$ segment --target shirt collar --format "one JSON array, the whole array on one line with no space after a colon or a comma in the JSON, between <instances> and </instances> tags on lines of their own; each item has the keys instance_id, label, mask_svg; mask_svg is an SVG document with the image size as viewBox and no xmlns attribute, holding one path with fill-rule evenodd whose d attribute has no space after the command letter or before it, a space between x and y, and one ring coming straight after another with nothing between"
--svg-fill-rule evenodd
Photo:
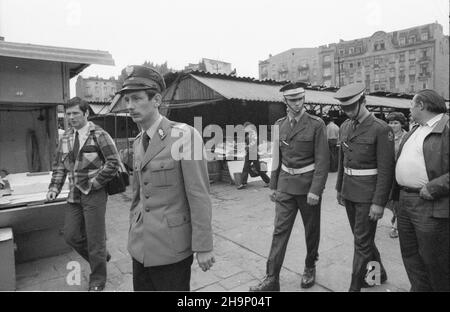
<instances>
[{"instance_id":1,"label":"shirt collar","mask_svg":"<svg viewBox=\"0 0 450 312\"><path fill-rule=\"evenodd\" d=\"M152 139L158 128L161 121L162 121L162 117L160 114L158 118L155 122L150 128L146 130L147 134L148 135L150 139Z\"/></svg>"},{"instance_id":2,"label":"shirt collar","mask_svg":"<svg viewBox=\"0 0 450 312\"><path fill-rule=\"evenodd\" d=\"M439 114L434 117L424 124L427 126L433 128L438 121L443 117L443 113Z\"/></svg>"},{"instance_id":3,"label":"shirt collar","mask_svg":"<svg viewBox=\"0 0 450 312\"><path fill-rule=\"evenodd\" d=\"M297 122L298 122L303 115L305 111L305 109L302 109L301 113L295 117L294 117ZM293 117L289 114L288 113L288 117L289 121L291 121Z\"/></svg>"},{"instance_id":4,"label":"shirt collar","mask_svg":"<svg viewBox=\"0 0 450 312\"><path fill-rule=\"evenodd\" d=\"M78 132L79 134L79 136L86 136L87 132L88 134L89 128L89 122L87 122L83 127L77 130L78 129L75 129L75 133Z\"/></svg>"}]
</instances>

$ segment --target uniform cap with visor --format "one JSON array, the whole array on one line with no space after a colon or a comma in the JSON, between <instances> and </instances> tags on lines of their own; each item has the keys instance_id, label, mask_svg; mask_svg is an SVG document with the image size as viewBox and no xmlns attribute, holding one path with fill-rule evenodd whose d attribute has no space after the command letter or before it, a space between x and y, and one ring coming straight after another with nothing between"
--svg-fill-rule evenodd
<instances>
[{"instance_id":1,"label":"uniform cap with visor","mask_svg":"<svg viewBox=\"0 0 450 312\"><path fill-rule=\"evenodd\" d=\"M151 90L157 93L162 93L166 88L164 80L161 74L155 70L149 67L141 65L132 65L125 68L126 77L124 81L121 89L115 94L122 94L127 91Z\"/></svg>"}]
</instances>

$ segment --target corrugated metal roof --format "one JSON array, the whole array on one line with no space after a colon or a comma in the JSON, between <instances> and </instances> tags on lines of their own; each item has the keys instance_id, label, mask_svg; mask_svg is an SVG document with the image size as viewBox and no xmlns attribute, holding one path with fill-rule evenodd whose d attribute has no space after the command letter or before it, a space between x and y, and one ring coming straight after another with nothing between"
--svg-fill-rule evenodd
<instances>
[{"instance_id":1,"label":"corrugated metal roof","mask_svg":"<svg viewBox=\"0 0 450 312\"><path fill-rule=\"evenodd\" d=\"M93 113L97 115L100 114L105 114L109 111L109 107L110 103L108 102L104 103L106 104L95 104L89 103L90 108L92 109Z\"/></svg>"},{"instance_id":2,"label":"corrugated metal roof","mask_svg":"<svg viewBox=\"0 0 450 312\"><path fill-rule=\"evenodd\" d=\"M18 58L42 60L64 62L69 63L86 64L115 65L114 61L110 53L106 51L91 50L60 47L56 47L30 44L19 43L0 41L0 56L13 57Z\"/></svg>"},{"instance_id":3,"label":"corrugated metal roof","mask_svg":"<svg viewBox=\"0 0 450 312\"><path fill-rule=\"evenodd\" d=\"M268 85L247 81L231 80L212 77L203 77L191 74L190 75L201 83L215 91L227 99L236 99L254 101L258 101L277 102L282 101L279 90L282 85Z\"/></svg>"}]
</instances>

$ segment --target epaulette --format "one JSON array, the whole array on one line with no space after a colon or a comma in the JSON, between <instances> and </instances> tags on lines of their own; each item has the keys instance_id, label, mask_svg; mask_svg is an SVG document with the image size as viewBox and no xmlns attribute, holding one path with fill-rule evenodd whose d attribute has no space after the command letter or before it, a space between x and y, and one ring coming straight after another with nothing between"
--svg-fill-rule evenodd
<instances>
[{"instance_id":1,"label":"epaulette","mask_svg":"<svg viewBox=\"0 0 450 312\"><path fill-rule=\"evenodd\" d=\"M185 123L175 122L173 122L169 125L171 126L178 129L186 131L190 130L189 129L189 125L188 125Z\"/></svg>"},{"instance_id":2,"label":"epaulette","mask_svg":"<svg viewBox=\"0 0 450 312\"><path fill-rule=\"evenodd\" d=\"M309 117L315 120L321 120L321 118L317 116L310 114L308 114Z\"/></svg>"},{"instance_id":3,"label":"epaulette","mask_svg":"<svg viewBox=\"0 0 450 312\"><path fill-rule=\"evenodd\" d=\"M287 118L287 115L279 119L275 122L275 124L280 122L280 123Z\"/></svg>"}]
</instances>

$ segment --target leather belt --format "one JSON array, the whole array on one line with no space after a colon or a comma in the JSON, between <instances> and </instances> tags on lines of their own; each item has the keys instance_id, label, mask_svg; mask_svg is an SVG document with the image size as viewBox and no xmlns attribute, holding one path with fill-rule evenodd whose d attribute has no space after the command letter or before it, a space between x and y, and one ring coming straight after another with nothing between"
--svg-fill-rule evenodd
<instances>
[{"instance_id":1,"label":"leather belt","mask_svg":"<svg viewBox=\"0 0 450 312\"><path fill-rule=\"evenodd\" d=\"M283 164L281 165L281 169L286 172L292 175L302 174L308 172L312 171L315 169L315 165L314 163L307 166L300 168L290 168L286 166Z\"/></svg>"},{"instance_id":2,"label":"leather belt","mask_svg":"<svg viewBox=\"0 0 450 312\"><path fill-rule=\"evenodd\" d=\"M420 194L421 189L419 188L412 188L403 186L399 186L402 191L409 193L415 193Z\"/></svg>"},{"instance_id":3,"label":"leather belt","mask_svg":"<svg viewBox=\"0 0 450 312\"><path fill-rule=\"evenodd\" d=\"M366 176L377 175L378 172L376 168L374 169L355 169L344 167L344 173L350 176Z\"/></svg>"}]
</instances>

